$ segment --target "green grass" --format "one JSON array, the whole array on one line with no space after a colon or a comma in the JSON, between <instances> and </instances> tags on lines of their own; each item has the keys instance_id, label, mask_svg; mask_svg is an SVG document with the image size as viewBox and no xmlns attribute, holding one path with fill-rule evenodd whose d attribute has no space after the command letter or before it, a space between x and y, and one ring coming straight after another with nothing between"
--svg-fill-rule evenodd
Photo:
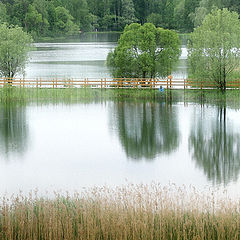
<instances>
[{"instance_id":1,"label":"green grass","mask_svg":"<svg viewBox=\"0 0 240 240\"><path fill-rule=\"evenodd\" d=\"M104 187L91 189L81 193L76 193L72 196L57 194L52 198L40 198L31 194L27 197L21 195L10 199L5 198L1 203L0 214L0 240L27 240L31 239L52 240L72 240L76 239L89 240L166 240L176 239L187 240L203 239L210 240L232 240L240 238L239 232L240 222L239 208L240 204L238 201L229 200L227 197L216 199L214 192L209 194L198 192L193 189L179 188L175 185L164 187L158 184L152 184L150 185L129 185L125 187L111 188Z\"/></svg>"},{"instance_id":2,"label":"green grass","mask_svg":"<svg viewBox=\"0 0 240 240\"><path fill-rule=\"evenodd\" d=\"M29 88L3 87L5 88L0 88L0 102L4 102L8 101L15 102L64 102L70 103L75 102L90 102L94 101L117 100L126 100L137 101L141 100L152 101L184 102L194 102L202 104L208 103L211 104L222 104L234 106L240 106L240 89L231 90L227 90L225 94L218 90L166 90L162 93L157 90L145 89L101 89L81 88L53 89L41 88L43 89Z\"/></svg>"}]
</instances>

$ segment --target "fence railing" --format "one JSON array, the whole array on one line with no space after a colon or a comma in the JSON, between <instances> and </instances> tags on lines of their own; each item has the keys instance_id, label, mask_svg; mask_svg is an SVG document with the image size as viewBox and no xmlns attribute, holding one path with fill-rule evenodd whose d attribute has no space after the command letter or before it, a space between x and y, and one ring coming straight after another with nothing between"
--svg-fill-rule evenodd
<instances>
[{"instance_id":1,"label":"fence railing","mask_svg":"<svg viewBox=\"0 0 240 240\"><path fill-rule=\"evenodd\" d=\"M0 87L7 85L9 85L21 88L25 87L28 88L129 88L156 89L160 88L171 89L187 89L185 88L198 89L215 88L218 86L214 83L209 81L199 81L188 79L173 78L170 76L164 79L155 78L153 79L148 78L142 79L144 78L104 78L96 79L98 78L70 79L57 79L59 78L47 79L40 78L34 79L24 79L16 78L12 79L6 78L0 78ZM240 79L228 81L226 87L229 88L240 88Z\"/></svg>"}]
</instances>

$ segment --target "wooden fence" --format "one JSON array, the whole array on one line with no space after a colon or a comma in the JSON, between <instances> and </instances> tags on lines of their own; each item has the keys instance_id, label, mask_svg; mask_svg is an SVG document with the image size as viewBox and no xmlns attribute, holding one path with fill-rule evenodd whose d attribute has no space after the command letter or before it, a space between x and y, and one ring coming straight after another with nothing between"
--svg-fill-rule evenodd
<instances>
[{"instance_id":1,"label":"wooden fence","mask_svg":"<svg viewBox=\"0 0 240 240\"><path fill-rule=\"evenodd\" d=\"M194 81L190 79L186 79L172 78L172 75L167 78L163 79L154 78L156 79L124 78L105 78L97 79L93 78L75 79L59 79L55 78L51 79L44 79L40 78L34 79L27 79L13 78L15 79L0 78L0 87L7 85L15 86L21 88L25 87L30 88L126 88L157 89L161 88L168 89L197 89L216 88L217 86L213 82L203 81ZM240 79L236 80L227 82L227 88L240 88Z\"/></svg>"}]
</instances>

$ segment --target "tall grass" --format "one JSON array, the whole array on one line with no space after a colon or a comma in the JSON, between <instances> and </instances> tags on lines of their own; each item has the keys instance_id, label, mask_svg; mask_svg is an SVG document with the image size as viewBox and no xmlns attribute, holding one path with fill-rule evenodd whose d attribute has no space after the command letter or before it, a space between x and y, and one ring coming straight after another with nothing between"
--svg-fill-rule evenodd
<instances>
[{"instance_id":1,"label":"tall grass","mask_svg":"<svg viewBox=\"0 0 240 240\"><path fill-rule=\"evenodd\" d=\"M110 240L137 240L141 239L148 240L171 239L240 239L240 218L239 211L240 203L236 201L231 201L227 197L216 199L214 193L207 194L198 192L192 188L190 193L188 189L175 187L162 187L158 184L153 184L149 185L129 185L125 187L111 188L94 188L80 194L76 193L72 196L68 195L55 194L55 198L41 198L31 193L28 197L21 196L13 197L9 199L5 198L2 200L0 212L0 240L8 239L15 240L35 239L58 240L62 239L103 240L107 239Z\"/></svg>"},{"instance_id":2,"label":"tall grass","mask_svg":"<svg viewBox=\"0 0 240 240\"><path fill-rule=\"evenodd\" d=\"M227 90L225 94L220 91L215 89L207 90L185 89L187 90L165 90L163 93L158 90L146 89L102 89L80 88L55 89L47 88L38 89L36 88L26 88L8 87L0 88L0 102L9 101L7 100L16 101L57 101L55 102L64 101L81 101L85 100L89 101L96 100L112 100L116 99L145 100L152 100L181 101L198 101L213 102L225 100L233 102L240 101L240 93L239 89L231 90Z\"/></svg>"}]
</instances>

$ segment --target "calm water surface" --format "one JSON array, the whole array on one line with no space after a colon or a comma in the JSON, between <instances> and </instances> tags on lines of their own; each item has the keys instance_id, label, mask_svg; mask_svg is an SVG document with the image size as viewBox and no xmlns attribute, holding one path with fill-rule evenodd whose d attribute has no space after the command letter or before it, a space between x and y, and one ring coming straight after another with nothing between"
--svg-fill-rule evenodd
<instances>
[{"instance_id":1,"label":"calm water surface","mask_svg":"<svg viewBox=\"0 0 240 240\"><path fill-rule=\"evenodd\" d=\"M240 124L238 120L239 110L218 106L180 103L172 104L164 102L127 102L123 101L115 102L107 101L103 102L68 104L30 104L18 106L11 104L0 105L0 192L17 192L20 188L24 191L37 188L41 190L54 190L59 189L72 191L95 185L100 186L105 184L115 186L128 182L139 183L151 183L151 181L157 181L165 185L171 182L178 184L193 185L201 189L207 186L219 187L225 186L232 191L239 192L240 182L239 178L240 166Z\"/></svg>"},{"instance_id":2,"label":"calm water surface","mask_svg":"<svg viewBox=\"0 0 240 240\"><path fill-rule=\"evenodd\" d=\"M105 184L114 186L129 182L138 183L149 183L157 181L163 184L171 183L190 185L203 189L207 186L219 187L226 186L228 190L234 193L240 193L240 133L239 110L230 107L224 108L224 103L217 106L192 103L187 105L181 102L172 104L166 102L106 101L88 103L80 103L73 104L53 103L19 105L8 103L0 105L0 193L15 193L21 190L25 192L37 188L42 191L59 189L71 191L95 185L100 186ZM36 78L71 77L75 78L90 77L110 77L110 73L105 65L105 60L109 51L115 47L119 35L91 34L59 42L36 43L36 50L31 52L31 60L27 66L26 73L26 78ZM187 76L186 59L186 49L183 45L180 61L173 74L176 78Z\"/></svg>"},{"instance_id":3,"label":"calm water surface","mask_svg":"<svg viewBox=\"0 0 240 240\"><path fill-rule=\"evenodd\" d=\"M30 61L26 68L25 77L29 79L44 78L95 78L99 79L104 78L110 78L111 75L106 65L106 59L109 52L117 46L117 41L120 35L116 33L114 34L84 34L78 37L58 41L35 43L35 50L30 53ZM179 62L175 69L172 76L182 78L187 76L187 63L186 65L187 52L184 44L182 47L182 54Z\"/></svg>"}]
</instances>

